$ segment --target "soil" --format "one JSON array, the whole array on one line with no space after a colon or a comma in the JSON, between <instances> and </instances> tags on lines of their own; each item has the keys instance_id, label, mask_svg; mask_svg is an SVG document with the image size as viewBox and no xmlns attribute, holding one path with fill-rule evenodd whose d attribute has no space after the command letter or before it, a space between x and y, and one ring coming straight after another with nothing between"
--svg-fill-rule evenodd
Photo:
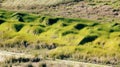
<instances>
[{"instance_id":1,"label":"soil","mask_svg":"<svg viewBox=\"0 0 120 67\"><path fill-rule=\"evenodd\" d=\"M31 64L35 67L37 67L41 64L45 63L46 67L64 67L62 66L67 67L71 67L69 66L78 67L84 67L89 66L102 67L110 67L112 66L104 65L97 64L91 63L81 62L66 60L61 60L57 59L53 60L49 58L48 59L39 61L37 62L31 62L17 63L13 63L12 66L15 67L28 67L25 65ZM13 57L17 58L22 57L30 58L33 56L31 54L21 53L19 53L7 51L0 50L0 62L3 62L7 59Z\"/></svg>"},{"instance_id":2,"label":"soil","mask_svg":"<svg viewBox=\"0 0 120 67\"><path fill-rule=\"evenodd\" d=\"M56 15L59 16L73 18L82 18L94 20L104 20L106 17L108 21L114 21L114 18L120 18L120 10L119 9L115 9L108 5L102 5L92 6L87 4L89 3L83 2L77 2L79 3L74 3L62 4L57 6L51 7L48 9L47 10L47 11L51 11L47 13L50 14L48 13L53 12L53 14L51 15L56 16ZM45 12L44 10L40 10L39 14L40 13Z\"/></svg>"}]
</instances>

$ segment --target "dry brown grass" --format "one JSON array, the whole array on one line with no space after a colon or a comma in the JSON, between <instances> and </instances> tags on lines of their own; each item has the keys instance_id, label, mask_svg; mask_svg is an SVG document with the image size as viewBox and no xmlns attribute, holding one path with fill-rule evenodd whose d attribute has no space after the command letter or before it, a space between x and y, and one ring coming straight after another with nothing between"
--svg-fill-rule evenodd
<instances>
[{"instance_id":1,"label":"dry brown grass","mask_svg":"<svg viewBox=\"0 0 120 67\"><path fill-rule=\"evenodd\" d=\"M2 2L2 6L4 7L15 8L19 9L20 8L26 8L24 7L29 8L34 8L38 6L38 7L42 5L48 6L51 5L55 5L56 4L70 2L75 0L6 0L6 2L5 0L3 4Z\"/></svg>"}]
</instances>

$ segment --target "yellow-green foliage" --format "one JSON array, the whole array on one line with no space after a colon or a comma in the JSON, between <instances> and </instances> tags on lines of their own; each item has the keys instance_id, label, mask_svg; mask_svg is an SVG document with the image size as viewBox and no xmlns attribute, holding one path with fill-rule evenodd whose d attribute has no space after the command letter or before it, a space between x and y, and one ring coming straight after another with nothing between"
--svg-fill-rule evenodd
<instances>
[{"instance_id":1,"label":"yellow-green foliage","mask_svg":"<svg viewBox=\"0 0 120 67\"><path fill-rule=\"evenodd\" d=\"M1 20L0 20L2 23L0 25L0 33L2 38L3 36L3 39L7 39L6 40L18 37L20 35L24 36L24 40L27 35L27 40L32 37L33 38L37 37L37 39L48 43L58 43L60 45L82 45L90 43L91 45L91 43L95 44L99 44L103 43L102 40L106 41L105 42L104 45L107 45L107 41L111 40L116 39L116 41L119 41L119 35L120 35L119 31L120 27L120 23L100 23L93 21L82 19L73 19L61 18L57 18L45 17L32 14L20 13L8 12L1 10L0 12L1 18L0 16ZM32 39L31 41L33 41ZM4 44L4 41L3 42Z\"/></svg>"},{"instance_id":2,"label":"yellow-green foliage","mask_svg":"<svg viewBox=\"0 0 120 67\"><path fill-rule=\"evenodd\" d=\"M98 61L102 62L103 59L105 59L104 62L109 61L111 62L108 63L112 63L117 62L118 64L118 60L120 56L119 54L120 50L120 23L114 23L116 22L110 23L101 23L94 21L82 19L63 18L56 17L42 16L32 14L22 13L8 12L1 10L0 13L0 46L3 47L4 45L8 47L22 46L28 47L28 45L37 45L41 43L45 43L41 45L43 46L41 47L45 48L47 47L43 45L52 45L57 46L57 48L50 51L50 57L61 58L61 59L70 57L78 59L89 60L93 60L94 58L92 57L97 57L94 59L98 58L99 59L94 61L100 62ZM111 61L113 58L116 61ZM103 58L102 60L100 59ZM111 59L108 59L109 58Z\"/></svg>"}]
</instances>

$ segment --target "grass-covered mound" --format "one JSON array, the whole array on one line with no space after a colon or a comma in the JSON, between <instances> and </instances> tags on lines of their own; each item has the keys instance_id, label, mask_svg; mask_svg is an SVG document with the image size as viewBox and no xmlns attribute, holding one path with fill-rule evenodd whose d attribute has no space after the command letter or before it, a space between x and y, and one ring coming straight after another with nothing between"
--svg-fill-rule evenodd
<instances>
[{"instance_id":1,"label":"grass-covered mound","mask_svg":"<svg viewBox=\"0 0 120 67\"><path fill-rule=\"evenodd\" d=\"M15 12L10 12L2 10L0 10L0 47L8 47L15 48L13 47L20 48L30 48L34 49L46 48L50 50L48 53L49 54L48 57L64 59L67 58L71 58L75 60L79 60L83 61L100 63L111 64L116 64L120 63L120 23L115 22L111 23L101 23L94 21L82 19L76 19L53 17L46 16L42 16L31 14Z\"/></svg>"}]
</instances>

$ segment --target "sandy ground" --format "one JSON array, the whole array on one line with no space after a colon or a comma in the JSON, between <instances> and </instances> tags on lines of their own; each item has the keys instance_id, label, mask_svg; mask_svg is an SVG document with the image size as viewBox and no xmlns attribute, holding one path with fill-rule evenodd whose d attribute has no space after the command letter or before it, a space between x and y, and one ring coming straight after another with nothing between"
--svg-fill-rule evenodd
<instances>
[{"instance_id":1,"label":"sandy ground","mask_svg":"<svg viewBox=\"0 0 120 67\"><path fill-rule=\"evenodd\" d=\"M102 65L89 63L81 62L73 61L65 60L61 60L55 59L57 60L52 61L54 60L45 60L45 62L46 62L48 66L52 64L53 64L53 67L60 67L60 65L63 66L63 65L67 67L68 65L72 65L74 67L89 67L87 66L92 67L90 66L94 67L92 66L97 67L112 67L110 66ZM32 55L23 53L17 53L13 52L3 51L0 50L0 62L2 62L6 60L6 59L10 57L14 57L18 58L21 57L29 57L27 58L32 57Z\"/></svg>"},{"instance_id":2,"label":"sandy ground","mask_svg":"<svg viewBox=\"0 0 120 67\"><path fill-rule=\"evenodd\" d=\"M27 55L24 53L17 53L5 51L1 51L0 49L0 62L2 62L6 60L8 58L13 57L17 58L22 57L30 57L32 56L27 54Z\"/></svg>"},{"instance_id":3,"label":"sandy ground","mask_svg":"<svg viewBox=\"0 0 120 67\"><path fill-rule=\"evenodd\" d=\"M48 64L51 63L55 65L56 64L56 66L53 66L53 67L58 67L61 66L62 67L64 65L66 67L70 65L74 67L112 67L113 66L99 65L100 64L84 63L85 62L69 61L69 60L55 60L55 61L47 61ZM58 65L58 66L57 66Z\"/></svg>"}]
</instances>

